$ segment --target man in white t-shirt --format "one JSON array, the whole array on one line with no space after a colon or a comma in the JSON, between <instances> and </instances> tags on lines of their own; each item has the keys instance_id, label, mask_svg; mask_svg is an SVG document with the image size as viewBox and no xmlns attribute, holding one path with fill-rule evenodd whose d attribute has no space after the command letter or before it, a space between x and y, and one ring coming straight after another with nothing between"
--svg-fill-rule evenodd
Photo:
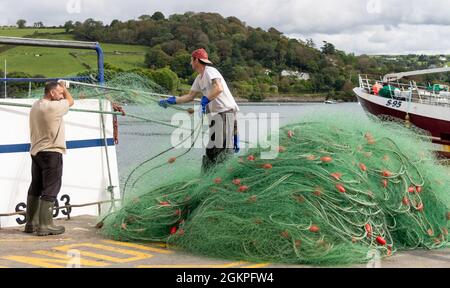
<instances>
[{"instance_id":1,"label":"man in white t-shirt","mask_svg":"<svg viewBox=\"0 0 450 288\"><path fill-rule=\"evenodd\" d=\"M192 69L198 73L189 93L180 97L172 96L166 99L160 101L160 106L166 108L170 105L187 103L193 101L197 95L203 95L201 99L202 113L207 114L210 124L210 140L206 149L206 154L203 158L202 170L206 172L216 164L226 159L234 151L239 153L239 141L237 129L236 113L240 110L232 95L223 77L217 69L208 65L214 64L208 58L207 52L202 48L194 51L191 56L191 63Z\"/></svg>"}]
</instances>

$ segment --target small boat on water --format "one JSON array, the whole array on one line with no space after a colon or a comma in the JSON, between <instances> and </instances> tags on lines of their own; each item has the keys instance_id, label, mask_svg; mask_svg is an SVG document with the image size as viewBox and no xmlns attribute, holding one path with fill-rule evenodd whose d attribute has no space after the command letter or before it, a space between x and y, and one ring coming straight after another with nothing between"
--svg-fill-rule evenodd
<instances>
[{"instance_id":1,"label":"small boat on water","mask_svg":"<svg viewBox=\"0 0 450 288\"><path fill-rule=\"evenodd\" d=\"M450 67L430 69L389 74L385 75L382 79L378 80L369 79L366 75L359 75L359 86L353 90L357 97L360 104L367 113L381 117L385 116L397 118L429 132L438 154L446 158L450 158L450 91L449 86L445 85L436 84L425 87L417 86L416 82L411 80L409 83L400 83L399 80L405 77L425 74L449 72Z\"/></svg>"}]
</instances>

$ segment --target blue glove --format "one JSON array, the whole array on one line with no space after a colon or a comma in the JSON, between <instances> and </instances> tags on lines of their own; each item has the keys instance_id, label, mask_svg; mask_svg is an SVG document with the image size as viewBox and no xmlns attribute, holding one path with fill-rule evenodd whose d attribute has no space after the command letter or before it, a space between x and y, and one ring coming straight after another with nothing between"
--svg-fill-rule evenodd
<instances>
[{"instance_id":1,"label":"blue glove","mask_svg":"<svg viewBox=\"0 0 450 288\"><path fill-rule=\"evenodd\" d=\"M203 113L205 114L206 112L206 107L210 102L210 101L206 96L202 96L201 100L202 112Z\"/></svg>"},{"instance_id":2,"label":"blue glove","mask_svg":"<svg viewBox=\"0 0 450 288\"><path fill-rule=\"evenodd\" d=\"M239 137L238 135L234 135L234 151L235 153L239 153L240 151L240 147L239 143L240 145Z\"/></svg>"},{"instance_id":3,"label":"blue glove","mask_svg":"<svg viewBox=\"0 0 450 288\"><path fill-rule=\"evenodd\" d=\"M169 104L172 105L176 104L176 97L174 96L170 96L169 98L165 99L159 101L159 106L164 107L162 108L167 108Z\"/></svg>"}]
</instances>

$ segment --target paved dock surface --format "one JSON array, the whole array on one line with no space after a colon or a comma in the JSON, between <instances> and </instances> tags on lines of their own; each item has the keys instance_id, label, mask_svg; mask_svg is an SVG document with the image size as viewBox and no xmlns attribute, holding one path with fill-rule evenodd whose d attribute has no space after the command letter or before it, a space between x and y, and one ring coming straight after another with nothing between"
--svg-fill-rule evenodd
<instances>
[{"instance_id":1,"label":"paved dock surface","mask_svg":"<svg viewBox=\"0 0 450 288\"><path fill-rule=\"evenodd\" d=\"M56 224L66 226L66 233L58 236L39 237L34 234L24 234L21 227L0 229L0 268L22 268L43 267L48 268L81 267L87 268L91 267L126 268L263 268L268 267L285 268L312 267L310 266L284 265L268 263L254 263L234 261L227 261L196 256L167 247L163 244L139 244L119 242L106 239L100 235L95 227L96 218L91 216L81 216L66 220L57 220ZM433 251L419 250L397 253L392 257L381 260L380 266L392 268L400 267L411 268L434 268L443 267L450 268L450 249L442 249ZM355 265L347 267L355 267L364 268L368 265Z\"/></svg>"}]
</instances>

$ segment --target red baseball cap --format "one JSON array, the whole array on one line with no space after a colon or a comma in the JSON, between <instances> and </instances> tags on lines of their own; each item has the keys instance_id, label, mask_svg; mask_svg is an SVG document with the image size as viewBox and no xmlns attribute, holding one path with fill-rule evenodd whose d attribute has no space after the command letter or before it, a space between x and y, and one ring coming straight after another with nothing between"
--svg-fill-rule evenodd
<instances>
[{"instance_id":1,"label":"red baseball cap","mask_svg":"<svg viewBox=\"0 0 450 288\"><path fill-rule=\"evenodd\" d=\"M214 64L208 59L208 55L205 49L201 48L192 52L192 57L200 60L205 63L212 64Z\"/></svg>"}]
</instances>

